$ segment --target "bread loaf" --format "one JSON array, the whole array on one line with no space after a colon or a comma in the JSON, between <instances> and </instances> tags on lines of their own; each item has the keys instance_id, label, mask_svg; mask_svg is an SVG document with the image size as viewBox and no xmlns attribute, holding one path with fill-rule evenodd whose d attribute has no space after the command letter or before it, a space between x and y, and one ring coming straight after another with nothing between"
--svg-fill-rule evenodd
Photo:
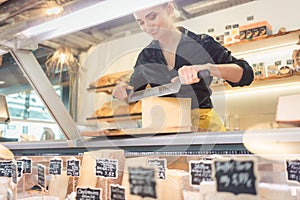
<instances>
[{"instance_id":1,"label":"bread loaf","mask_svg":"<svg viewBox=\"0 0 300 200\"><path fill-rule=\"evenodd\" d=\"M127 71L125 71L109 74L103 76L98 79L97 80L95 84L96 84L96 87L102 87L115 85L119 83L120 82L129 82L130 77L133 71L131 70Z\"/></svg>"}]
</instances>

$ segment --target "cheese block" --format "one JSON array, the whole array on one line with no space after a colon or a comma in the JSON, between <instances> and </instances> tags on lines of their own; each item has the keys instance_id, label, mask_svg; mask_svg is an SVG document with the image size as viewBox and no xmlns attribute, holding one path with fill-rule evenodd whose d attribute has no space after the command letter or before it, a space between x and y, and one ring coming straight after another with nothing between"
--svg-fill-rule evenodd
<instances>
[{"instance_id":1,"label":"cheese block","mask_svg":"<svg viewBox=\"0 0 300 200\"><path fill-rule=\"evenodd\" d=\"M118 167L117 165L118 171L117 178L110 178L98 177L97 183L96 187L102 189L102 199L110 199L109 189L111 184L120 185L122 184L123 175L125 164L125 158L124 151L122 150L115 150L103 149L105 150L101 150L94 152L92 152L97 159L110 159L117 160L118 162Z\"/></svg>"},{"instance_id":2,"label":"cheese block","mask_svg":"<svg viewBox=\"0 0 300 200\"><path fill-rule=\"evenodd\" d=\"M180 98L158 97L149 97L151 98L146 98L142 100L142 127L145 128L150 127L156 130L163 130L169 127L180 127L191 126L191 100L186 98Z\"/></svg>"},{"instance_id":3,"label":"cheese block","mask_svg":"<svg viewBox=\"0 0 300 200\"><path fill-rule=\"evenodd\" d=\"M294 199L291 194L291 189L288 185L278 184L259 183L258 192L259 198L262 198L266 200L272 200L276 199L285 200L292 200Z\"/></svg>"},{"instance_id":4,"label":"cheese block","mask_svg":"<svg viewBox=\"0 0 300 200\"><path fill-rule=\"evenodd\" d=\"M8 149L4 146L0 144L0 160L2 159L6 160L10 160L14 158L14 154Z\"/></svg>"},{"instance_id":5,"label":"cheese block","mask_svg":"<svg viewBox=\"0 0 300 200\"><path fill-rule=\"evenodd\" d=\"M188 181L189 175L189 173L185 171L181 170L166 170L166 180L160 179L158 181L159 185L158 194L158 199L164 200L165 199L179 200L183 200L183 193L184 187L189 187Z\"/></svg>"},{"instance_id":6,"label":"cheese block","mask_svg":"<svg viewBox=\"0 0 300 200\"><path fill-rule=\"evenodd\" d=\"M80 176L78 180L77 187L86 187L95 188L97 183L97 177L94 175L96 174L95 167L95 157L94 157L92 152L84 152L82 159L82 162L80 170Z\"/></svg>"},{"instance_id":7,"label":"cheese block","mask_svg":"<svg viewBox=\"0 0 300 200\"><path fill-rule=\"evenodd\" d=\"M64 200L66 198L67 194L68 185L69 181L69 176L68 178L67 173L66 171L62 171L62 174L59 176L52 175L49 184L49 195L51 196L55 196L59 198L60 200Z\"/></svg>"},{"instance_id":8,"label":"cheese block","mask_svg":"<svg viewBox=\"0 0 300 200\"><path fill-rule=\"evenodd\" d=\"M137 157L135 158L127 158L125 161L125 165L123 177L122 184L125 188L125 193L126 199L131 200L153 200L153 198L149 198L147 197L143 198L137 195L131 195L130 192L130 188L129 175L128 168L131 167L148 167L147 164L147 157Z\"/></svg>"},{"instance_id":9,"label":"cheese block","mask_svg":"<svg viewBox=\"0 0 300 200\"><path fill-rule=\"evenodd\" d=\"M124 152L123 150L103 149L104 150L85 152L83 156L81 169L80 172L80 176L78 182L78 187L102 188L102 199L109 199L109 192L108 194L110 184L119 184L119 186L122 182L124 168L125 162L125 157ZM118 161L118 171L117 178L112 178L96 177L96 160L98 159L113 159Z\"/></svg>"},{"instance_id":10,"label":"cheese block","mask_svg":"<svg viewBox=\"0 0 300 200\"><path fill-rule=\"evenodd\" d=\"M184 200L205 200L205 196L202 194L198 192L194 191L195 192L191 191L186 191L184 190L183 192Z\"/></svg>"}]
</instances>

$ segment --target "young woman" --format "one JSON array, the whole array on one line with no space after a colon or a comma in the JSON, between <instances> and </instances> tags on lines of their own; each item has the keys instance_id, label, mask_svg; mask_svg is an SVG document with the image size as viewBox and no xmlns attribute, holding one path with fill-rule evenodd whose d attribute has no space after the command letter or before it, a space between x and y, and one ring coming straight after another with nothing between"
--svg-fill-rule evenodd
<instances>
[{"instance_id":1,"label":"young woman","mask_svg":"<svg viewBox=\"0 0 300 200\"><path fill-rule=\"evenodd\" d=\"M211 94L210 85L213 76L221 78L227 81L232 87L249 85L253 80L253 70L246 61L234 58L229 51L211 37L204 34L199 35L190 31L183 27L176 27L173 20L174 8L174 3L171 2L140 11L134 14L137 22L142 30L153 38L153 41L141 51L137 59L129 85L122 83L115 87L113 91L113 96L121 100L128 100L128 94L125 89L139 90L144 89L148 83L153 87L171 82L178 76L182 84L180 91L172 96L177 97L184 97L192 99L192 124L202 129L209 131L225 131L225 128L220 118L213 109L213 105L210 98ZM198 78L198 71L205 72L209 72L208 75ZM161 77L163 73L165 78Z\"/></svg>"}]
</instances>

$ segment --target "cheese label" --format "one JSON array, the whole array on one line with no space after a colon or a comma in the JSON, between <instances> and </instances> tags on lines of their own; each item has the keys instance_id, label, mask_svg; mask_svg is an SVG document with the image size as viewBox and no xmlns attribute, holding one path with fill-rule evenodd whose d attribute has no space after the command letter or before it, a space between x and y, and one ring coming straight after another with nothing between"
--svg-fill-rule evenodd
<instances>
[{"instance_id":1,"label":"cheese label","mask_svg":"<svg viewBox=\"0 0 300 200\"><path fill-rule=\"evenodd\" d=\"M115 185L111 184L110 187L110 200L126 200L125 193L125 187L117 185Z\"/></svg>"},{"instance_id":2,"label":"cheese label","mask_svg":"<svg viewBox=\"0 0 300 200\"><path fill-rule=\"evenodd\" d=\"M0 164L0 177L11 177L12 171L11 167L12 161L1 161Z\"/></svg>"},{"instance_id":3,"label":"cheese label","mask_svg":"<svg viewBox=\"0 0 300 200\"><path fill-rule=\"evenodd\" d=\"M40 164L38 164L38 185L43 188L46 188L45 180L46 180L45 168L46 168L44 165Z\"/></svg>"},{"instance_id":4,"label":"cheese label","mask_svg":"<svg viewBox=\"0 0 300 200\"><path fill-rule=\"evenodd\" d=\"M83 188L77 188L76 193L76 200L102 200L101 195L101 191L100 187L99 189Z\"/></svg>"},{"instance_id":5,"label":"cheese label","mask_svg":"<svg viewBox=\"0 0 300 200\"><path fill-rule=\"evenodd\" d=\"M257 194L256 185L257 178L256 178L254 170L255 166L253 160L234 160L233 159L226 161L214 161L215 176L217 185L217 192L230 192L236 194L234 195L241 194L248 194L255 195Z\"/></svg>"},{"instance_id":6,"label":"cheese label","mask_svg":"<svg viewBox=\"0 0 300 200\"><path fill-rule=\"evenodd\" d=\"M290 181L295 181L299 183L300 183L300 160L287 160L286 163L286 167L287 179Z\"/></svg>"},{"instance_id":7,"label":"cheese label","mask_svg":"<svg viewBox=\"0 0 300 200\"><path fill-rule=\"evenodd\" d=\"M24 158L22 158L17 161L22 161L23 165L23 168L22 173L25 174L31 174L32 172L32 160L30 159Z\"/></svg>"},{"instance_id":8,"label":"cheese label","mask_svg":"<svg viewBox=\"0 0 300 200\"><path fill-rule=\"evenodd\" d=\"M114 179L118 178L118 160L114 159L96 159L96 176L98 176L106 178L114 178Z\"/></svg>"},{"instance_id":9,"label":"cheese label","mask_svg":"<svg viewBox=\"0 0 300 200\"><path fill-rule=\"evenodd\" d=\"M15 184L17 184L18 171L18 167L16 163L15 162L11 164L11 174L12 182Z\"/></svg>"},{"instance_id":10,"label":"cheese label","mask_svg":"<svg viewBox=\"0 0 300 200\"><path fill-rule=\"evenodd\" d=\"M156 187L155 170L152 168L134 167L130 167L128 168L129 172L130 194L135 195L141 196L142 198L147 197L155 198L156 200Z\"/></svg>"},{"instance_id":11,"label":"cheese label","mask_svg":"<svg viewBox=\"0 0 300 200\"><path fill-rule=\"evenodd\" d=\"M67 176L79 177L80 175L80 160L73 158L75 159L71 159L67 160Z\"/></svg>"},{"instance_id":12,"label":"cheese label","mask_svg":"<svg viewBox=\"0 0 300 200\"><path fill-rule=\"evenodd\" d=\"M190 161L189 164L190 183L192 185L200 185L202 181L212 181L212 162L210 161Z\"/></svg>"},{"instance_id":13,"label":"cheese label","mask_svg":"<svg viewBox=\"0 0 300 200\"><path fill-rule=\"evenodd\" d=\"M49 162L49 174L54 175L61 175L62 173L63 162L62 159L51 159Z\"/></svg>"},{"instance_id":14,"label":"cheese label","mask_svg":"<svg viewBox=\"0 0 300 200\"><path fill-rule=\"evenodd\" d=\"M16 161L17 167L17 173L18 171L17 176L18 177L22 177L23 173L23 161Z\"/></svg>"},{"instance_id":15,"label":"cheese label","mask_svg":"<svg viewBox=\"0 0 300 200\"><path fill-rule=\"evenodd\" d=\"M159 171L158 172L157 174L159 179L164 179L165 181L166 177L166 159L161 159L155 158L157 159L148 159L147 162L148 166L153 167L157 167L155 168Z\"/></svg>"}]
</instances>

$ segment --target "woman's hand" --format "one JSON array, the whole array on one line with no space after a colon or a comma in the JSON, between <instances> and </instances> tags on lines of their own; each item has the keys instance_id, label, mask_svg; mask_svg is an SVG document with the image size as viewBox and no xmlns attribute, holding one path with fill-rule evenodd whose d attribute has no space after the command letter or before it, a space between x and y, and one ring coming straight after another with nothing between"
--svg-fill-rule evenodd
<instances>
[{"instance_id":1,"label":"woman's hand","mask_svg":"<svg viewBox=\"0 0 300 200\"><path fill-rule=\"evenodd\" d=\"M181 67L178 71L179 77L182 84L193 84L198 82L201 80L198 77L198 72L201 70L205 70L207 69L211 71L212 64L211 64L207 63L209 64L197 65L185 66Z\"/></svg>"},{"instance_id":2,"label":"woman's hand","mask_svg":"<svg viewBox=\"0 0 300 200\"><path fill-rule=\"evenodd\" d=\"M120 83L114 87L113 91L112 92L112 96L120 100L126 101L127 102L128 100L128 98L130 94L131 93L133 92L128 93L128 89L129 91L133 91L133 87L128 85L128 84L122 82Z\"/></svg>"}]
</instances>

